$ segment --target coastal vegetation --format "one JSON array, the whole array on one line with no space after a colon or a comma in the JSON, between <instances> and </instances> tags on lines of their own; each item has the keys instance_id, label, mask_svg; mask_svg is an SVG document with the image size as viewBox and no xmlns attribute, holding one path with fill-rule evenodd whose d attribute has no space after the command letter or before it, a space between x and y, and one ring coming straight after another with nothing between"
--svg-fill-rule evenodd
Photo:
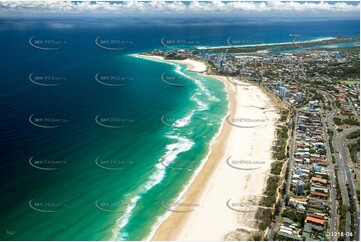
<instances>
[{"instance_id":1,"label":"coastal vegetation","mask_svg":"<svg viewBox=\"0 0 361 242\"><path fill-rule=\"evenodd\" d=\"M360 136L360 130L357 130L352 132L345 137L348 139L353 139L361 137Z\"/></svg>"},{"instance_id":2,"label":"coastal vegetation","mask_svg":"<svg viewBox=\"0 0 361 242\"><path fill-rule=\"evenodd\" d=\"M329 138L329 142L330 152L333 153L334 153L333 141L332 143L333 139L334 131L332 129L328 129L327 131ZM334 157L333 158L334 160Z\"/></svg>"},{"instance_id":3,"label":"coastal vegetation","mask_svg":"<svg viewBox=\"0 0 361 242\"><path fill-rule=\"evenodd\" d=\"M350 223L351 221L350 227L350 231L355 231L355 225L354 220L355 222L354 216L355 210L354 203L351 201L349 204L348 210L350 213L351 218L350 221L351 219ZM349 184L346 184L348 195L349 198L353 197L352 196L351 190ZM351 234L350 236L350 240L353 240L353 236Z\"/></svg>"},{"instance_id":4,"label":"coastal vegetation","mask_svg":"<svg viewBox=\"0 0 361 242\"><path fill-rule=\"evenodd\" d=\"M288 135L288 128L286 127L278 127L276 133L277 139L274 146L273 147L273 157L277 160L283 160L286 158L287 158L286 152L286 148Z\"/></svg>"},{"instance_id":5,"label":"coastal vegetation","mask_svg":"<svg viewBox=\"0 0 361 242\"><path fill-rule=\"evenodd\" d=\"M347 125L354 126L359 126L360 123L355 117L345 118L342 119L341 117L334 117L334 119L333 120L336 125L345 125L343 124Z\"/></svg>"},{"instance_id":6,"label":"coastal vegetation","mask_svg":"<svg viewBox=\"0 0 361 242\"><path fill-rule=\"evenodd\" d=\"M340 218L339 219L339 231L346 231L346 220L347 206L344 204L340 204L339 209ZM338 240L343 240L345 239L341 237L340 236Z\"/></svg>"},{"instance_id":7,"label":"coastal vegetation","mask_svg":"<svg viewBox=\"0 0 361 242\"><path fill-rule=\"evenodd\" d=\"M360 125L359 121L354 118L345 118L347 119L343 119L342 122L344 124L350 125L353 126L358 126Z\"/></svg>"},{"instance_id":8,"label":"coastal vegetation","mask_svg":"<svg viewBox=\"0 0 361 242\"><path fill-rule=\"evenodd\" d=\"M257 220L264 221L261 223L259 223L259 229L262 231L271 225L272 222L279 213L280 211L280 204L277 200L278 194L283 192L284 186L280 186L281 176L282 171L285 163L286 155L286 149L288 141L288 136L289 128L283 124L289 119L289 110L282 109L278 120L278 124L276 132L276 141L273 147L273 156L277 161L271 164L271 174L268 178L266 187L264 191L264 196L261 200L259 205L267 208L260 208L257 210L256 217Z\"/></svg>"},{"instance_id":9,"label":"coastal vegetation","mask_svg":"<svg viewBox=\"0 0 361 242\"><path fill-rule=\"evenodd\" d=\"M348 148L350 153L351 160L355 163L358 162L357 152L358 154L360 151L360 140L359 138L356 142L348 144Z\"/></svg>"},{"instance_id":10,"label":"coastal vegetation","mask_svg":"<svg viewBox=\"0 0 361 242\"><path fill-rule=\"evenodd\" d=\"M284 162L275 162L271 164L271 174L276 175L280 175L281 172L283 167Z\"/></svg>"},{"instance_id":11,"label":"coastal vegetation","mask_svg":"<svg viewBox=\"0 0 361 242\"><path fill-rule=\"evenodd\" d=\"M280 112L279 125L277 125L276 136L276 140L274 146L272 147L273 153L273 158L279 161L283 160L287 158L286 151L288 135L288 127L284 125L284 122L286 122L289 116L289 111L287 110L283 110Z\"/></svg>"},{"instance_id":12,"label":"coastal vegetation","mask_svg":"<svg viewBox=\"0 0 361 242\"><path fill-rule=\"evenodd\" d=\"M176 55L175 53L171 53L169 54L164 56L164 59L167 60L183 60L187 59L187 57Z\"/></svg>"},{"instance_id":13,"label":"coastal vegetation","mask_svg":"<svg viewBox=\"0 0 361 242\"><path fill-rule=\"evenodd\" d=\"M265 192L265 197L262 198L260 204L262 206L269 207L273 207L275 203L276 199L276 194L279 184L279 177L275 176L270 176L267 181L267 188Z\"/></svg>"},{"instance_id":14,"label":"coastal vegetation","mask_svg":"<svg viewBox=\"0 0 361 242\"><path fill-rule=\"evenodd\" d=\"M343 123L341 118L335 117L334 116L333 120L336 125L342 125Z\"/></svg>"}]
</instances>

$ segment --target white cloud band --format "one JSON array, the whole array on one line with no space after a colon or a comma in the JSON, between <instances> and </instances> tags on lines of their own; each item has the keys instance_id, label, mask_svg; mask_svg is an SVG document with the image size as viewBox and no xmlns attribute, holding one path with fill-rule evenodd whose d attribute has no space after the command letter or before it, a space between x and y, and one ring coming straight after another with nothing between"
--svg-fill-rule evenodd
<instances>
[{"instance_id":1,"label":"white cloud band","mask_svg":"<svg viewBox=\"0 0 361 242\"><path fill-rule=\"evenodd\" d=\"M360 12L360 3L355 4L344 2L301 2L291 1L287 2L279 1L270 1L266 2L252 1L230 1L224 2L220 1L206 2L191 1L189 2L174 1L170 2L160 1L153 1L149 2L139 1L109 2L110 1L100 2L95 2L83 1L79 2L61 1L0 1L0 13L12 12L41 13L95 13L99 14L106 13L125 14L138 13L214 13L221 12L228 13L251 12L272 12L276 11L287 12Z\"/></svg>"}]
</instances>

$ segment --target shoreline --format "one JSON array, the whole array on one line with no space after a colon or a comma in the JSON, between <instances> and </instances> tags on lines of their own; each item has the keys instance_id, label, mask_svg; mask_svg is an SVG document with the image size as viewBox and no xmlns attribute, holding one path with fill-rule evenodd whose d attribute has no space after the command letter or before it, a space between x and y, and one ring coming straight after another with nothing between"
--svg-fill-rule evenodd
<instances>
[{"instance_id":1,"label":"shoreline","mask_svg":"<svg viewBox=\"0 0 361 242\"><path fill-rule=\"evenodd\" d=\"M230 101L227 106L228 111L224 118L223 117L222 122L218 131L213 137L210 142L210 145L207 153L200 163L200 165L195 171L192 175L190 179L185 186L176 199L175 202L180 202L180 201L184 202L184 200L182 200L187 193L190 187L193 183L197 176L202 170L209 158L212 152L212 147L215 142L223 129L226 117L229 115L230 111ZM160 217L158 221L154 224L150 233L145 240L147 241L151 241L155 240L154 237L156 235L159 228L169 217L172 213L171 211L167 211L164 215ZM229 98L229 94L227 92L227 99Z\"/></svg>"},{"instance_id":2,"label":"shoreline","mask_svg":"<svg viewBox=\"0 0 361 242\"><path fill-rule=\"evenodd\" d=\"M226 92L226 97L228 101L227 110L227 114L223 118L221 124L217 133L213 137L210 142L210 147L209 145L208 151L205 156L200 163L200 165L195 171L192 175L190 179L179 194L175 201L175 202L184 201L183 198L187 193L196 178L206 164L212 152L212 148L217 139L222 133L226 119L226 117L230 114L231 102L229 101L230 95L227 88L225 88ZM131 54L132 57L147 59L152 61L164 63L173 65L174 64L183 64L187 65L186 71L197 72L207 77L212 77L219 80L218 77L222 76L211 76L203 73L207 69L206 65L202 62L188 59L182 60L164 60L164 58L160 56L147 55L139 54ZM167 211L165 214L158 218L158 221L152 226L150 234L143 240L150 241L156 240L154 238L158 232L159 227L166 222L169 217L173 214L171 211ZM196 62L201 70L196 71L192 68L194 68L194 62Z\"/></svg>"},{"instance_id":3,"label":"shoreline","mask_svg":"<svg viewBox=\"0 0 361 242\"><path fill-rule=\"evenodd\" d=\"M308 43L319 42L323 41L336 39L336 37L323 37L321 38L310 40L290 42L284 42L268 43L250 44L243 45L221 46L203 46L196 48L201 50L206 49L220 49L234 47L234 48L251 47L258 47L271 46L284 45L296 43L296 44L303 43Z\"/></svg>"},{"instance_id":4,"label":"shoreline","mask_svg":"<svg viewBox=\"0 0 361 242\"><path fill-rule=\"evenodd\" d=\"M202 62L189 59L181 60L165 60L164 57L151 55L137 54L131 54L128 56L132 56L138 58L147 59L153 61L171 64L183 64L187 65L186 71L200 73L204 73L207 69L206 65Z\"/></svg>"},{"instance_id":5,"label":"shoreline","mask_svg":"<svg viewBox=\"0 0 361 242\"><path fill-rule=\"evenodd\" d=\"M212 139L209 146L207 154L202 161L200 166L192 176L190 180L184 188L181 194L184 194L184 199L181 201L185 203L199 204L198 202L199 198L204 191L199 191L204 185L207 181L207 176L203 176L202 173L212 172L210 171L215 168L218 163L214 153L217 153L217 146L223 144L219 141L224 137L228 137L230 130L228 125L226 125L226 118L233 110L232 101L230 101L231 97L230 93L228 92L228 88L226 88L228 103L227 109L228 109L227 113L223 119L219 130ZM171 213L159 224L147 239L149 241L182 240L177 238L186 224L191 218L192 213ZM207 77L212 77L217 79L221 76L212 76L203 74ZM201 183L201 187L197 186ZM210 162L211 159L214 162ZM223 83L226 85L228 83ZM196 194L199 192L201 194ZM178 197L182 198L183 196Z\"/></svg>"},{"instance_id":6,"label":"shoreline","mask_svg":"<svg viewBox=\"0 0 361 242\"><path fill-rule=\"evenodd\" d=\"M258 87L245 83L239 86L231 83L223 76L209 75L204 73L207 66L202 62L191 60L165 60L161 56L139 55L131 55L137 57L170 64L174 63L187 65L187 70L197 72L206 77L214 78L222 82L225 86L228 102L228 111L222 122L219 131L212 139L207 154L194 174L178 196L176 201L181 202L200 205L200 208L195 211L187 213L175 213L169 212L158 218L146 240L220 240L229 239L234 240L234 235L243 240L249 239L253 232L258 231L254 221L257 210L244 213L234 212L226 206L227 200L247 202L253 194L252 201L259 200L266 186L267 174L271 167L272 160L271 149L274 138L275 124L278 114L271 112L274 108L268 96ZM261 100L270 114L271 123L267 129L272 138L267 141L265 151L261 156L252 153L253 148L243 142L245 147L241 148L237 147L244 137L254 137L251 142L253 146L262 143L264 132L257 132L258 135L254 135L255 129L241 129L231 125L226 119L232 114L239 115L246 113L250 116L255 117L264 115L263 108L255 108L253 103L243 106L245 99L239 93L252 95L254 93L253 101ZM242 159L243 153L250 153L246 159L266 160L267 165L262 166L263 178L258 173L261 169L240 171L226 165L225 161L229 155ZM246 192L241 192L233 184L245 185ZM249 225L241 225L242 221ZM255 106L263 105L257 102ZM256 208L258 202L252 205ZM242 232L235 232L241 228Z\"/></svg>"}]
</instances>

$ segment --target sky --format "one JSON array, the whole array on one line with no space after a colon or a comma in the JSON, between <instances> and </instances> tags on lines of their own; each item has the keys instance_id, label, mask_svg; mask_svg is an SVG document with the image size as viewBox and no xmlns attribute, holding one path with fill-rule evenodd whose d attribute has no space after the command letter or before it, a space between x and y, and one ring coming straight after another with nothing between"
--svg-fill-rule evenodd
<instances>
[{"instance_id":1,"label":"sky","mask_svg":"<svg viewBox=\"0 0 361 242\"><path fill-rule=\"evenodd\" d=\"M85 1L56 1L52 0L42 1L31 1L27 0L19 1L12 1L0 0L0 17L31 15L37 16L44 15L90 15L94 15L98 16L111 14L124 16L135 15L167 15L171 14L182 15L238 15L269 16L302 17L332 17L359 18L360 14L360 1L281 1L277 0L261 1L219 1L221 0L209 1L168 1L157 0L151 1L140 1L128 0L120 2L108 1L95 2Z\"/></svg>"}]
</instances>

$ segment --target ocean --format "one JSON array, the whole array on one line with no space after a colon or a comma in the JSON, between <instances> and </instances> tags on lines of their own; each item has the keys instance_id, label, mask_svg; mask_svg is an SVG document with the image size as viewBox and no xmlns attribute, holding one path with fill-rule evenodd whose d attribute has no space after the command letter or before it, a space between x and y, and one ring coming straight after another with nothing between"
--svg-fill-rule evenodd
<instances>
[{"instance_id":1,"label":"ocean","mask_svg":"<svg viewBox=\"0 0 361 242\"><path fill-rule=\"evenodd\" d=\"M288 42L292 41L290 34L300 34L299 41L338 36L359 36L359 20L300 20L288 21L257 19L225 18L171 18L166 20L159 18L114 19L83 17L29 18L0 19L0 101L1 105L0 138L1 159L0 164L0 240L140 240L147 237L155 223L160 221L169 210L163 205L173 203L207 155L210 142L219 131L227 110L228 104L223 84L217 80L187 71L184 65L162 63L136 58L130 55L155 49L190 48L209 46L225 46L229 37L241 44L262 44Z\"/></svg>"}]
</instances>

